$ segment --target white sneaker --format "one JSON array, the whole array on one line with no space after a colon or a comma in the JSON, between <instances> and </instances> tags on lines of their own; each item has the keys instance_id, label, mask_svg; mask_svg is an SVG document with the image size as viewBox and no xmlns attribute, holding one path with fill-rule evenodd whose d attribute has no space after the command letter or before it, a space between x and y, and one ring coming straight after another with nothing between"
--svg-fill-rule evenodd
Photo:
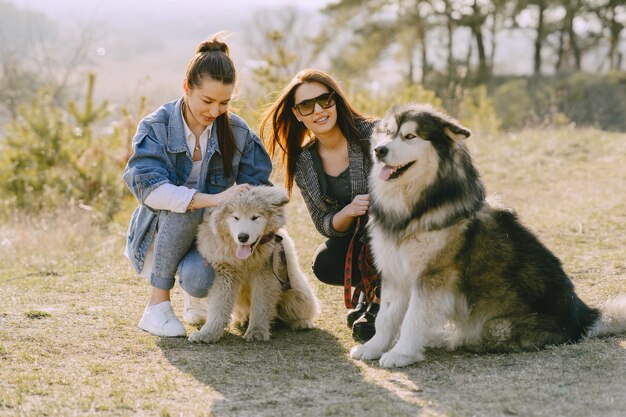
<instances>
[{"instance_id":1,"label":"white sneaker","mask_svg":"<svg viewBox=\"0 0 626 417\"><path fill-rule=\"evenodd\" d=\"M208 296L201 298L193 297L183 290L183 317L185 322L191 325L202 325L207 321L208 313L207 311L208 307Z\"/></svg>"},{"instance_id":2,"label":"white sneaker","mask_svg":"<svg viewBox=\"0 0 626 417\"><path fill-rule=\"evenodd\" d=\"M175 337L186 336L186 331L182 323L175 315L170 301L165 301L158 304L147 306L144 311L139 323L139 328L152 334L157 336L170 337Z\"/></svg>"}]
</instances>

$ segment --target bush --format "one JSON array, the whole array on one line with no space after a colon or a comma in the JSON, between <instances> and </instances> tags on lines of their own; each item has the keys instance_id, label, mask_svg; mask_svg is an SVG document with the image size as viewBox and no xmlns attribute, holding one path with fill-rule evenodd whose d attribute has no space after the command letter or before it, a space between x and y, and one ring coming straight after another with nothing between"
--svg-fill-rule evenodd
<instances>
[{"instance_id":1,"label":"bush","mask_svg":"<svg viewBox=\"0 0 626 417\"><path fill-rule=\"evenodd\" d=\"M419 85L414 84L410 86L394 89L383 94L375 94L365 90L360 90L354 93L349 94L351 103L355 108L364 113L373 116L382 117L389 111L392 106L397 104L420 103L426 103L441 109L441 101L437 96L435 92L427 89Z\"/></svg>"},{"instance_id":2,"label":"bush","mask_svg":"<svg viewBox=\"0 0 626 417\"><path fill-rule=\"evenodd\" d=\"M460 113L460 121L469 128L480 135L496 135L500 130L501 123L495 109L493 101L487 94L487 88L484 86L480 86L467 91L462 102Z\"/></svg>"},{"instance_id":3,"label":"bush","mask_svg":"<svg viewBox=\"0 0 626 417\"><path fill-rule=\"evenodd\" d=\"M531 96L528 90L528 82L524 79L519 79L510 81L498 87L493 94L493 99L498 115L501 120L504 127L508 129L521 129L533 119L533 105Z\"/></svg>"},{"instance_id":4,"label":"bush","mask_svg":"<svg viewBox=\"0 0 626 417\"><path fill-rule=\"evenodd\" d=\"M605 130L626 131L626 75L621 73L602 75L594 75L586 73L575 73L567 76L557 77L537 77L497 80L494 87L493 98L498 115L502 121L503 127L507 129L519 129L533 125L562 125L572 122L579 126L590 126Z\"/></svg>"},{"instance_id":5,"label":"bush","mask_svg":"<svg viewBox=\"0 0 626 417\"><path fill-rule=\"evenodd\" d=\"M496 110L504 128L510 130L522 129L529 126L566 123L568 121L557 111L557 94L554 84L543 78L528 78L514 79L506 82L496 88L493 94L493 99Z\"/></svg>"},{"instance_id":6,"label":"bush","mask_svg":"<svg viewBox=\"0 0 626 417\"><path fill-rule=\"evenodd\" d=\"M0 192L6 202L2 208L7 211L15 207L21 211L38 211L66 205L79 205L98 214L103 221L111 220L122 205L122 201L128 194L120 177L125 159L119 157L120 152L126 154L127 143L117 129L113 135L93 134L94 124L106 116L105 105L93 110L92 95L88 93L83 114L77 111L75 104L70 106L75 120L71 121L68 113L55 105L51 95L42 90L32 104L20 107L18 118L8 123L5 129L5 138L0 144ZM91 76L89 91L93 92L93 80Z\"/></svg>"},{"instance_id":7,"label":"bush","mask_svg":"<svg viewBox=\"0 0 626 417\"><path fill-rule=\"evenodd\" d=\"M596 75L577 73L558 81L557 85L560 92L559 96L558 107L569 119L578 125L591 126L606 130L619 131L626 131L626 74L620 73L614 73L606 75Z\"/></svg>"}]
</instances>

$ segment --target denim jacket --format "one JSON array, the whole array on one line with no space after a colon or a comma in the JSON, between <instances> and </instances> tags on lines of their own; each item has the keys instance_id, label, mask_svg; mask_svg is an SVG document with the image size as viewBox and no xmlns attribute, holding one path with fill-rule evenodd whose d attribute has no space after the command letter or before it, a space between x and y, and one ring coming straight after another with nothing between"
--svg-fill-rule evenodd
<instances>
[{"instance_id":1,"label":"denim jacket","mask_svg":"<svg viewBox=\"0 0 626 417\"><path fill-rule=\"evenodd\" d=\"M139 272L143 269L145 256L157 229L157 211L144 204L145 200L150 193L161 185L167 183L179 186L186 183L193 167L192 156L186 142L181 111L182 98L165 104L141 121L132 142L134 152L128 162L123 174L123 179L132 193L140 203L132 214L127 234L127 243L126 252L134 268ZM231 113L230 122L238 151L233 155L231 175L226 178L217 138L217 129L212 129L202 167L199 184L200 192L212 194L220 193L235 183L248 183L253 185L268 184L272 166L270 158L258 137L241 118Z\"/></svg>"}]
</instances>

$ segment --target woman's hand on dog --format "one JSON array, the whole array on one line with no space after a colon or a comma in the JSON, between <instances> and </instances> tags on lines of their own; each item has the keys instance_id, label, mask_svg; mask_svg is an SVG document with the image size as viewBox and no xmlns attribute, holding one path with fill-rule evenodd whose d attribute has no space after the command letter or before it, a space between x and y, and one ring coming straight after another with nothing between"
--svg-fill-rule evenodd
<instances>
[{"instance_id":1,"label":"woman's hand on dog","mask_svg":"<svg viewBox=\"0 0 626 417\"><path fill-rule=\"evenodd\" d=\"M250 190L252 186L249 184L243 183L245 184L237 184L230 187L221 193L213 194L197 193L195 207L198 208L203 208L208 207L217 206L227 201L238 194Z\"/></svg>"}]
</instances>

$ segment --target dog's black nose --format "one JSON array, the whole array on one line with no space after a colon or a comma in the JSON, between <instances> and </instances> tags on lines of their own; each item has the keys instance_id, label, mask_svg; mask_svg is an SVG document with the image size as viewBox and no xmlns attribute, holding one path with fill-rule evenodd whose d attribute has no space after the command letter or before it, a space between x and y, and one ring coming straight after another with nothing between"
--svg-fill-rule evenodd
<instances>
[{"instance_id":1,"label":"dog's black nose","mask_svg":"<svg viewBox=\"0 0 626 417\"><path fill-rule=\"evenodd\" d=\"M378 158L386 156L388 152L388 148L385 146L380 146L375 148L375 153Z\"/></svg>"},{"instance_id":2,"label":"dog's black nose","mask_svg":"<svg viewBox=\"0 0 626 417\"><path fill-rule=\"evenodd\" d=\"M238 238L239 242L244 243L246 243L247 242L249 238L249 234L245 233L240 233L239 235L238 233Z\"/></svg>"}]
</instances>

